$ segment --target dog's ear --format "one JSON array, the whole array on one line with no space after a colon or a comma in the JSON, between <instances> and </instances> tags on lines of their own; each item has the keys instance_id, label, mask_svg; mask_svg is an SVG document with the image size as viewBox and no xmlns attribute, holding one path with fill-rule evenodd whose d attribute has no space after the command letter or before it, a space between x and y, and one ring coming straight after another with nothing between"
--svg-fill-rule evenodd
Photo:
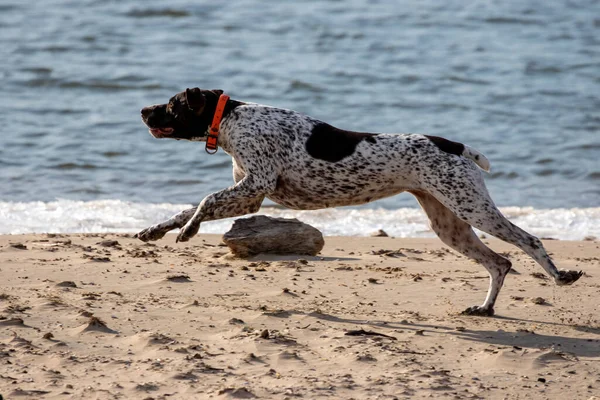
<instances>
[{"instance_id":1,"label":"dog's ear","mask_svg":"<svg viewBox=\"0 0 600 400\"><path fill-rule=\"evenodd\" d=\"M196 113L200 113L203 109L205 105L206 101L204 96L199 88L193 88L191 89L187 88L185 92L186 101L189 108Z\"/></svg>"},{"instance_id":2,"label":"dog's ear","mask_svg":"<svg viewBox=\"0 0 600 400\"><path fill-rule=\"evenodd\" d=\"M214 93L218 96L219 96L224 93L224 91L219 89L213 89L210 91Z\"/></svg>"}]
</instances>

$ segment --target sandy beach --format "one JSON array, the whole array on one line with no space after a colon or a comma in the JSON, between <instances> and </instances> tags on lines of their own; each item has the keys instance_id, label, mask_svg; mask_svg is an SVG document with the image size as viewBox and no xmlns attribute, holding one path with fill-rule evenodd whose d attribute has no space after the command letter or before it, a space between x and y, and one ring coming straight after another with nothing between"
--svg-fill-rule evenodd
<instances>
[{"instance_id":1,"label":"sandy beach","mask_svg":"<svg viewBox=\"0 0 600 400\"><path fill-rule=\"evenodd\" d=\"M484 268L451 251L436 239L404 239L380 237L327 237L325 247L318 257L259 256L250 260L233 259L218 235L200 235L188 243L176 244L174 234L154 244L145 244L127 235L94 234L48 235L0 236L0 394L6 399L249 399L371 399L436 398L469 399L592 399L600 395L600 241L544 241L560 268L583 269L586 273L573 287L557 287L532 260L512 246L490 239L483 239L511 259L516 271L508 276L492 318L461 316L461 310L483 302L489 281Z\"/></svg>"}]
</instances>

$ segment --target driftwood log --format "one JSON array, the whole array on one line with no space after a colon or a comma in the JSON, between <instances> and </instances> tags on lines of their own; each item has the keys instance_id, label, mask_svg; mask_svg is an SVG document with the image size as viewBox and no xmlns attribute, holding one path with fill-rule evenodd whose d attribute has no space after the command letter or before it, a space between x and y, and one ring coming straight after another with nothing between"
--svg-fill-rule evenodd
<instances>
[{"instance_id":1,"label":"driftwood log","mask_svg":"<svg viewBox=\"0 0 600 400\"><path fill-rule=\"evenodd\" d=\"M292 254L313 256L320 252L324 245L323 234L315 228L296 219L275 218L264 216L254 216L236 220L230 230L224 234L223 239L234 255L244 258L261 253L288 255Z\"/></svg>"}]
</instances>

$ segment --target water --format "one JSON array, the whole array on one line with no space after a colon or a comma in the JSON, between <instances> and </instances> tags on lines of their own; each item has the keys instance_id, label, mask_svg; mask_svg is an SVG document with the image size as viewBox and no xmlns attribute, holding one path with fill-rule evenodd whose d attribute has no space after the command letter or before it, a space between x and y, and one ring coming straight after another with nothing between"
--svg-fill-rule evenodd
<instances>
[{"instance_id":1,"label":"water","mask_svg":"<svg viewBox=\"0 0 600 400\"><path fill-rule=\"evenodd\" d=\"M169 213L231 183L230 159L222 152L209 157L201 144L152 139L140 121L139 111L143 106L166 101L173 94L188 87L222 88L234 98L298 110L347 130L427 133L466 143L482 151L492 162L492 172L486 179L492 196L500 207L518 207L536 218L548 218L559 236L577 237L597 231L600 197L600 1L557 2L511 1L498 2L426 1L325 1L319 2L243 1L215 2L193 1L116 1L98 0L29 2L2 0L0 7L0 120L3 133L0 148L0 232L77 231L112 228L134 230L158 216L147 215L131 226L127 221L155 205L166 204ZM358 209L365 217L375 212L406 219L417 205L410 195L399 195ZM59 225L42 212L55 204L66 208ZM330 220L342 234L349 231L339 220L349 210ZM98 204L112 204L115 208L97 214ZM23 205L39 214L16 212Z\"/></svg>"}]
</instances>

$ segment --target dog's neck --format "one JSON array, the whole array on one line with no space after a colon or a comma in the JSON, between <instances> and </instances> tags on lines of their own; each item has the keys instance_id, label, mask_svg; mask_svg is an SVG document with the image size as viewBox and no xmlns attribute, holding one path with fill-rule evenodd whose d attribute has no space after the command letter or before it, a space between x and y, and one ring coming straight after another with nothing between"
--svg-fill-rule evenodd
<instances>
[{"instance_id":1,"label":"dog's neck","mask_svg":"<svg viewBox=\"0 0 600 400\"><path fill-rule=\"evenodd\" d=\"M202 116L202 124L205 128L204 133L206 134L202 137L202 141L206 141L207 136L210 131L211 125L215 114L218 101L218 97L211 97L207 98L207 102L203 111ZM246 104L244 103L230 98L227 102L224 109L221 120L221 124L223 124L229 116L233 110L237 107Z\"/></svg>"}]
</instances>

